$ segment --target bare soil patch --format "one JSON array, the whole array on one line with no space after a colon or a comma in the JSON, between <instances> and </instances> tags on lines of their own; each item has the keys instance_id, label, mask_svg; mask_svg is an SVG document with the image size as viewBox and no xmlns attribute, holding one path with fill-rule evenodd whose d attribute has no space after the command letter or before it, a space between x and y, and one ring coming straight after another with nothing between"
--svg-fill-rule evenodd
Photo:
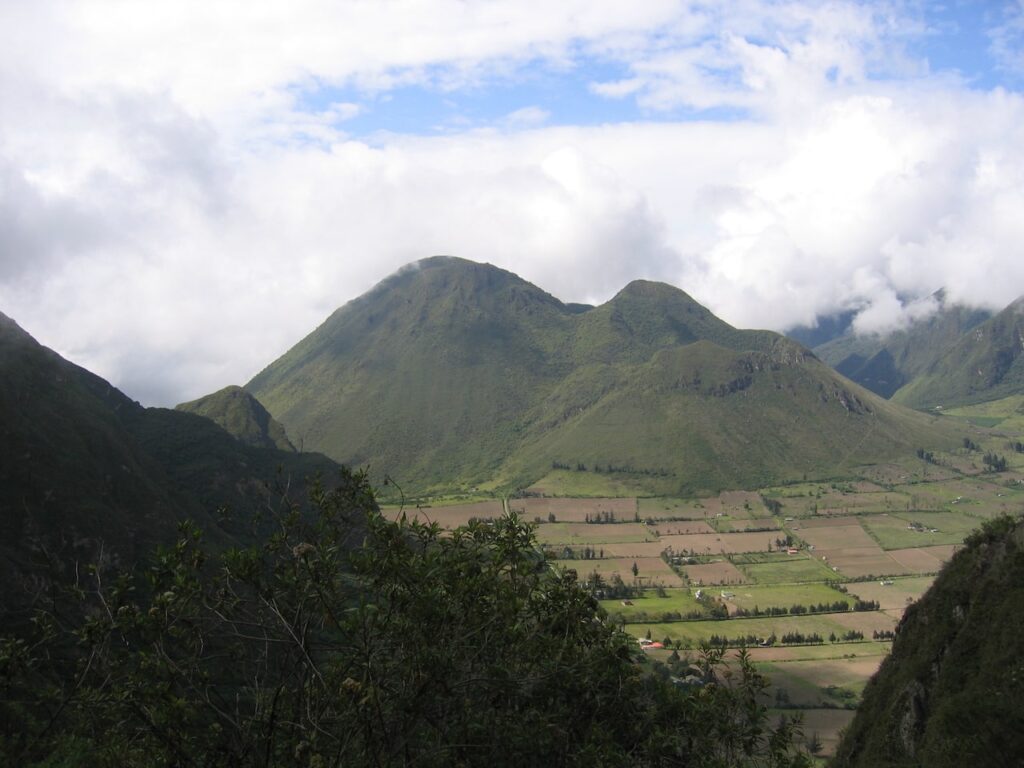
<instances>
[{"instance_id":1,"label":"bare soil patch","mask_svg":"<svg viewBox=\"0 0 1024 768\"><path fill-rule=\"evenodd\" d=\"M659 536L693 534L698 534L715 533L715 529L707 523L703 521L691 521L672 521L659 523L653 527Z\"/></svg>"},{"instance_id":2,"label":"bare soil patch","mask_svg":"<svg viewBox=\"0 0 1024 768\"><path fill-rule=\"evenodd\" d=\"M683 586L682 580L664 561L657 557L611 558L585 560L563 560L558 562L562 567L575 569L581 578L595 571L607 578L616 573L627 585L635 581L632 569L634 562L637 566L637 577L643 585L654 586L678 587Z\"/></svg>"},{"instance_id":3,"label":"bare soil patch","mask_svg":"<svg viewBox=\"0 0 1024 768\"><path fill-rule=\"evenodd\" d=\"M543 521L547 521L550 514L555 514L555 521L578 522L585 522L588 516L593 519L605 513L614 514L616 520L622 522L630 522L636 519L637 503L636 498L525 498L523 499L511 499L508 503L511 510L519 512L525 520L531 521L538 517Z\"/></svg>"},{"instance_id":4,"label":"bare soil patch","mask_svg":"<svg viewBox=\"0 0 1024 768\"><path fill-rule=\"evenodd\" d=\"M677 554L690 553L698 555L708 555L766 551L775 547L774 540L779 536L773 531L697 534L661 536L660 540Z\"/></svg>"},{"instance_id":5,"label":"bare soil patch","mask_svg":"<svg viewBox=\"0 0 1024 768\"><path fill-rule=\"evenodd\" d=\"M425 523L436 522L444 528L454 528L468 524L471 519L499 519L503 513L502 501L495 500L458 505L442 506L434 507L430 506L406 508L404 512L409 520L418 520ZM397 520L403 512L397 509L391 508L383 511L386 517L393 520Z\"/></svg>"},{"instance_id":6,"label":"bare soil patch","mask_svg":"<svg viewBox=\"0 0 1024 768\"><path fill-rule=\"evenodd\" d=\"M863 611L849 612L830 615L837 623L846 629L859 631L864 633L866 639L872 639L872 633L876 631L893 630L897 624L893 616L881 611Z\"/></svg>"},{"instance_id":7,"label":"bare soil patch","mask_svg":"<svg viewBox=\"0 0 1024 768\"><path fill-rule=\"evenodd\" d=\"M730 562L725 560L718 562L685 566L684 570L691 583L695 584L712 585L741 584L747 581L744 575Z\"/></svg>"},{"instance_id":8,"label":"bare soil patch","mask_svg":"<svg viewBox=\"0 0 1024 768\"><path fill-rule=\"evenodd\" d=\"M827 526L802 530L799 536L817 549L824 550L829 550L855 548L878 548L876 544L860 525L833 526Z\"/></svg>"}]
</instances>

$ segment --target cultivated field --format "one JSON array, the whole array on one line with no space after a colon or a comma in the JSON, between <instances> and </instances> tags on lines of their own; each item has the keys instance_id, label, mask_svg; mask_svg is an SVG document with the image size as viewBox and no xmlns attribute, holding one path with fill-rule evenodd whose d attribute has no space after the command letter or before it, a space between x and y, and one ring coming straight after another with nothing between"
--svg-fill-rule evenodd
<instances>
[{"instance_id":1,"label":"cultivated field","mask_svg":"<svg viewBox=\"0 0 1024 768\"><path fill-rule=\"evenodd\" d=\"M666 547L670 547L675 554L700 555L710 555L765 551L770 548L775 547L773 543L778 536L779 531L762 531L754 533L726 533L669 535L660 537L660 541L665 542Z\"/></svg>"},{"instance_id":2,"label":"cultivated field","mask_svg":"<svg viewBox=\"0 0 1024 768\"><path fill-rule=\"evenodd\" d=\"M802 582L811 582L822 583L837 576L818 560L812 558L805 554L791 555L779 553L765 555L759 562L741 563L738 566L750 581L763 584L778 584Z\"/></svg>"},{"instance_id":3,"label":"cultivated field","mask_svg":"<svg viewBox=\"0 0 1024 768\"><path fill-rule=\"evenodd\" d=\"M574 569L581 583L592 583L592 574L599 574L597 597L610 618L635 637L670 643L668 648L645 652L648 659L671 664L716 637L728 643L774 643L747 648L753 662L771 681L764 703L786 716L803 715L806 735L816 734L826 755L833 749L839 729L847 723L867 681L886 656L893 631L907 606L920 597L969 534L993 515L1024 512L1024 454L1008 454L1010 469L1000 474L983 473L982 452L1006 453L1007 435L974 431L971 439L980 447L940 454L927 461L909 455L905 461L859 467L843 481L812 482L725 493L709 498L532 498L507 500L508 507L535 524L538 542L561 567ZM502 514L500 500L458 506L426 507L414 513L448 527ZM1024 418L1015 412L976 418L1005 419L1024 428Z\"/></svg>"},{"instance_id":4,"label":"cultivated field","mask_svg":"<svg viewBox=\"0 0 1024 768\"><path fill-rule=\"evenodd\" d=\"M473 519L497 519L503 514L503 503L498 500L456 505L407 507L403 509L391 507L382 510L385 515L391 519L397 519L401 514L405 514L410 521L414 519L426 523L437 523L445 528L452 528L467 524Z\"/></svg>"},{"instance_id":5,"label":"cultivated field","mask_svg":"<svg viewBox=\"0 0 1024 768\"><path fill-rule=\"evenodd\" d=\"M639 583L648 586L678 587L682 585L682 579L659 557L609 558L559 561L560 566L576 570L581 579L595 572L607 579L617 574L624 582L634 583L633 564L637 566L637 579Z\"/></svg>"},{"instance_id":6,"label":"cultivated field","mask_svg":"<svg viewBox=\"0 0 1024 768\"><path fill-rule=\"evenodd\" d=\"M720 560L707 563L683 566L682 569L690 583L697 586L706 585L733 585L747 582L747 576L727 560Z\"/></svg>"},{"instance_id":7,"label":"cultivated field","mask_svg":"<svg viewBox=\"0 0 1024 768\"><path fill-rule=\"evenodd\" d=\"M725 600L728 606L734 609L752 610L756 608L765 609L773 607L788 607L796 604L809 605L826 604L844 600L852 602L853 598L828 585L818 582L810 582L801 584L763 585L745 585L739 588L728 590L729 595Z\"/></svg>"},{"instance_id":8,"label":"cultivated field","mask_svg":"<svg viewBox=\"0 0 1024 768\"><path fill-rule=\"evenodd\" d=\"M584 522L589 519L598 519L606 515L613 515L617 522L634 522L637 515L637 500L633 498L608 498L586 499L558 498L526 498L522 499L510 499L508 503L509 509L518 513L528 521L538 520L547 522L553 514L555 521L576 522Z\"/></svg>"}]
</instances>

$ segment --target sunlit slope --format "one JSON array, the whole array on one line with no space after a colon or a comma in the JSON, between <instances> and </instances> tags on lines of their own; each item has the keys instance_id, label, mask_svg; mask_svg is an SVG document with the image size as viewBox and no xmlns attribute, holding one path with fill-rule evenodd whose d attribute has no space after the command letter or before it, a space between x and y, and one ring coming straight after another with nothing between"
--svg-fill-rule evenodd
<instances>
[{"instance_id":1,"label":"sunlit slope","mask_svg":"<svg viewBox=\"0 0 1024 768\"><path fill-rule=\"evenodd\" d=\"M390 472L403 480L442 482L457 477L487 477L495 468L517 438L521 418L533 404L535 397L571 371L569 355L573 314L560 302L511 274L491 267L448 259L431 259L396 274L365 295L338 309L324 324L251 381L247 387L287 429L293 442L357 465L369 464L375 472Z\"/></svg>"},{"instance_id":2,"label":"sunlit slope","mask_svg":"<svg viewBox=\"0 0 1024 768\"><path fill-rule=\"evenodd\" d=\"M238 386L230 386L204 397L176 406L176 410L205 417L245 444L256 447L293 451L294 447L288 438L284 429L253 396Z\"/></svg>"},{"instance_id":3,"label":"sunlit slope","mask_svg":"<svg viewBox=\"0 0 1024 768\"><path fill-rule=\"evenodd\" d=\"M503 468L510 483L544 475L554 464L567 466L575 472L609 472L609 467L650 492L683 495L726 488L755 487L776 481L824 474L913 450L913 446L942 440L933 423L906 409L893 405L842 379L795 344L778 338L776 349L764 352L739 352L705 341L656 353L649 362L612 373L609 369L589 371L583 380L605 382L594 393L570 378L544 400L527 436ZM574 474L567 482L578 479L580 491L587 487L587 477Z\"/></svg>"},{"instance_id":4,"label":"sunlit slope","mask_svg":"<svg viewBox=\"0 0 1024 768\"><path fill-rule=\"evenodd\" d=\"M633 282L607 303L593 308L567 305L507 271L463 260L439 257L416 263L335 312L325 323L246 386L287 429L292 441L346 463L369 466L377 479L386 473L415 490L495 482L506 488L524 487L544 476L557 463L612 465L653 492L746 485L909 452L917 445L941 445L948 439L928 418L891 405L843 379L799 345L771 332L735 330L675 287L644 281Z\"/></svg>"}]
</instances>

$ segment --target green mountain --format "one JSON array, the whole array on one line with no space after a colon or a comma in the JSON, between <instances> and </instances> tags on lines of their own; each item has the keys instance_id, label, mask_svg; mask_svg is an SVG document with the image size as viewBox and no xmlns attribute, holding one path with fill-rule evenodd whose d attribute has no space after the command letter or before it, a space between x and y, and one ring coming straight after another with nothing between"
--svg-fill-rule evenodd
<instances>
[{"instance_id":1,"label":"green mountain","mask_svg":"<svg viewBox=\"0 0 1024 768\"><path fill-rule=\"evenodd\" d=\"M407 267L333 313L327 321L246 385L299 443L351 465L369 465L375 479L390 474L406 491L429 492L465 485L514 489L548 481L554 468L560 490L578 493L607 486L610 479L639 492L666 494L758 485L766 482L827 472L912 451L915 446L953 443L930 419L888 403L841 378L800 345L772 332L735 330L677 288L642 280L633 283L599 307L569 306L506 270L458 259L437 256Z\"/></svg>"},{"instance_id":2,"label":"green mountain","mask_svg":"<svg viewBox=\"0 0 1024 768\"><path fill-rule=\"evenodd\" d=\"M833 764L837 768L1000 766L1021 765L1024 747L1024 521L1005 518L985 525L941 572L930 590L914 605L909 608L899 626L892 652L865 689L862 703L840 746Z\"/></svg>"},{"instance_id":3,"label":"green mountain","mask_svg":"<svg viewBox=\"0 0 1024 768\"><path fill-rule=\"evenodd\" d=\"M274 420L258 400L239 386L230 386L210 395L176 406L176 410L195 414L209 419L240 441L248 446L294 451L294 447L280 423Z\"/></svg>"},{"instance_id":4,"label":"green mountain","mask_svg":"<svg viewBox=\"0 0 1024 768\"><path fill-rule=\"evenodd\" d=\"M97 376L40 345L9 318L0 313L0 576L8 586L0 597L0 606L73 572L74 563L128 563L149 552L154 544L173 541L179 520L195 519L215 543L247 535L253 528L252 512L265 508L275 477L298 484L306 477L321 471L327 478L336 474L337 466L325 457L246 447L206 418L165 409L145 409ZM223 509L233 510L234 518L224 518Z\"/></svg>"},{"instance_id":5,"label":"green mountain","mask_svg":"<svg viewBox=\"0 0 1024 768\"><path fill-rule=\"evenodd\" d=\"M885 335L857 335L849 333L814 348L815 354L846 377L883 397L891 398L895 392L925 371L956 344L969 331L991 317L987 311L946 303L944 291L939 290L933 297L939 305L939 310L923 319L915 321L907 328Z\"/></svg>"},{"instance_id":6,"label":"green mountain","mask_svg":"<svg viewBox=\"0 0 1024 768\"><path fill-rule=\"evenodd\" d=\"M996 315L964 335L942 355L935 360L916 377L894 394L893 400L912 407L924 409L940 406L963 405L996 399L1024 392L1024 296Z\"/></svg>"}]
</instances>

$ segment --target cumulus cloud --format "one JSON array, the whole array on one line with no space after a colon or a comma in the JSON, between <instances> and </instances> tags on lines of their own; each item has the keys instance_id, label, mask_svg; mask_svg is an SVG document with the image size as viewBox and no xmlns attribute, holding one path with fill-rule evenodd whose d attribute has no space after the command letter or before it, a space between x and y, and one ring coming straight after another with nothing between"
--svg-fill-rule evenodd
<instances>
[{"instance_id":1,"label":"cumulus cloud","mask_svg":"<svg viewBox=\"0 0 1024 768\"><path fill-rule=\"evenodd\" d=\"M709 5L652 0L623 15L617 2L513 3L333 3L308 0L297 4L121 3L84 0L0 6L0 307L43 341L149 404L172 404L251 377L341 305L407 262L440 252L490 262L519 273L566 301L601 302L638 276L675 283L736 326L782 329L842 310L859 309L858 329L881 332L933 307L904 301L945 287L950 300L999 308L1024 291L1024 216L1024 100L1013 90L970 91L958 77L935 73L903 44L921 24L903 5L734 1ZM489 126L438 135L355 134L350 126L395 85L417 84L440 93L513 81L539 60L548 73L581 78L599 98L630 99L641 107L634 121L584 126L551 120L549 105L507 106ZM678 110L730 110L728 118L666 119ZM615 64L623 76L592 77L583 71L589 61Z\"/></svg>"}]
</instances>

